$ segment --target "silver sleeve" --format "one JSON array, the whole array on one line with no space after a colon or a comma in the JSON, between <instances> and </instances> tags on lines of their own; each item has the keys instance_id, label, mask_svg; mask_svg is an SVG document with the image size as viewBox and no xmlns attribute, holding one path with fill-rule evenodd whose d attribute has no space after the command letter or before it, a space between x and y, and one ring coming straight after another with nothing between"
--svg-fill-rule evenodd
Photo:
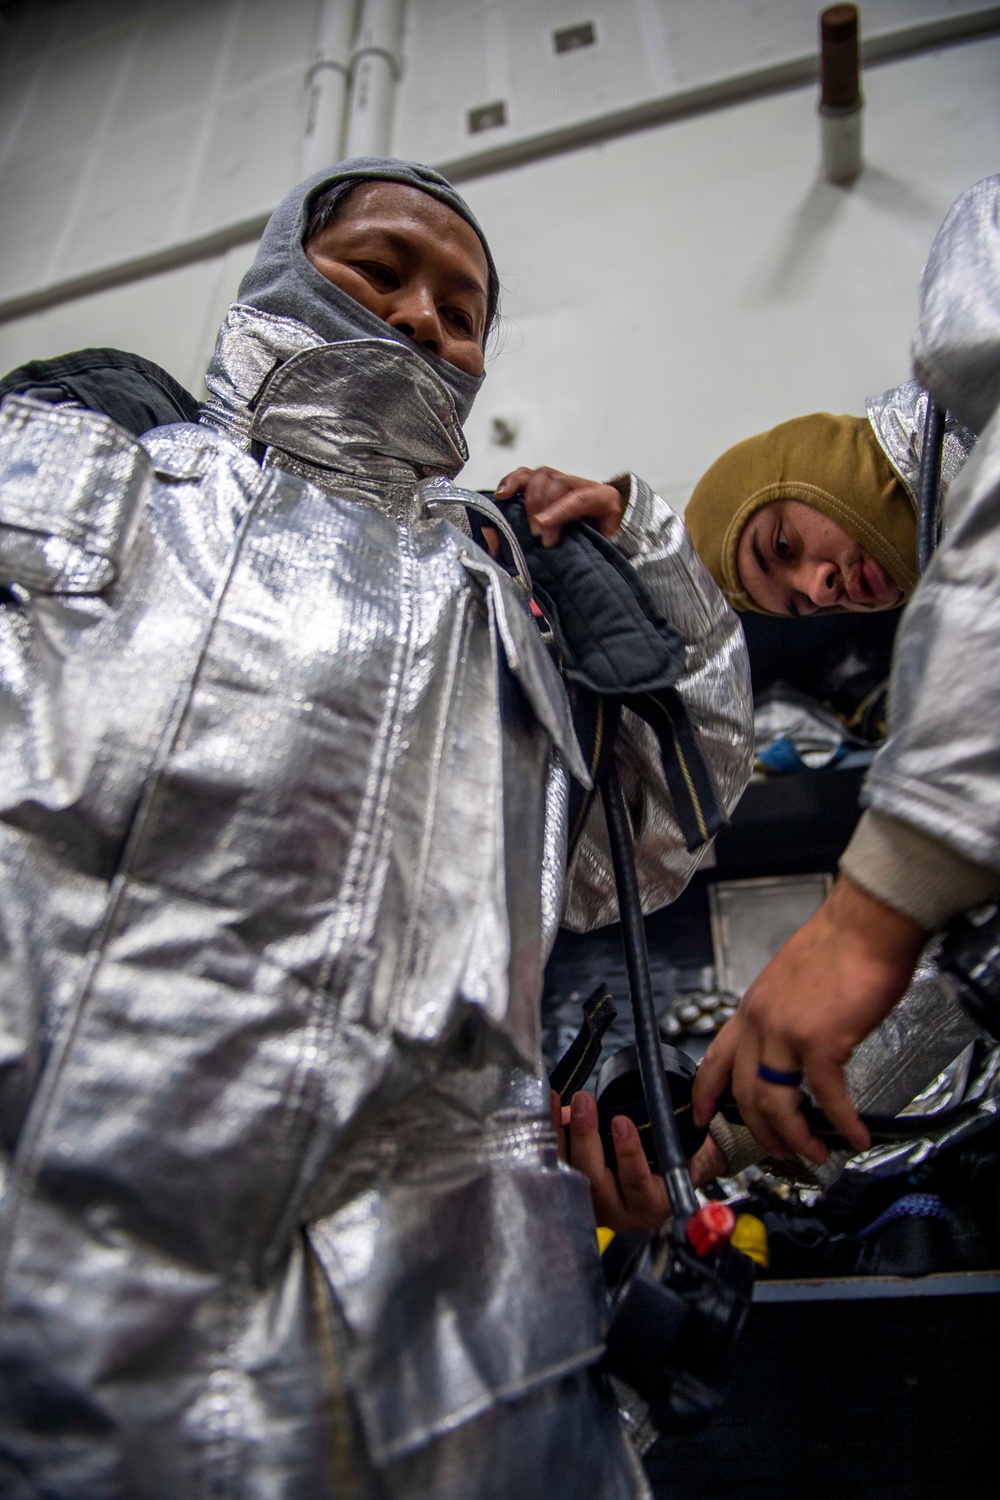
<instances>
[{"instance_id":1,"label":"silver sleeve","mask_svg":"<svg viewBox=\"0 0 1000 1500\"><path fill-rule=\"evenodd\" d=\"M635 570L658 610L682 635L687 644L685 668L677 686L699 736L725 810L731 812L747 784L753 764L753 713L748 656L741 625L699 558L680 517L639 478L629 476L629 500L616 543ZM676 900L706 852L687 850L664 778L658 742L651 728L629 710L624 710L614 751L633 830L643 910L648 913ZM582 932L617 920L618 909L603 809L596 798L574 850L568 877L563 926Z\"/></svg>"}]
</instances>

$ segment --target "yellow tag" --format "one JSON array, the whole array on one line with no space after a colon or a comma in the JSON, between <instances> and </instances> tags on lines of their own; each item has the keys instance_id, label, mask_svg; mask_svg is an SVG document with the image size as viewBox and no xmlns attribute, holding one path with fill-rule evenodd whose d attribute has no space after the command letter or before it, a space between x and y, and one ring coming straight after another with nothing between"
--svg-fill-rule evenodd
<instances>
[{"instance_id":1,"label":"yellow tag","mask_svg":"<svg viewBox=\"0 0 1000 1500\"><path fill-rule=\"evenodd\" d=\"M596 1231L599 1251L599 1254L603 1254L614 1237L615 1232L605 1227L598 1227Z\"/></svg>"},{"instance_id":2,"label":"yellow tag","mask_svg":"<svg viewBox=\"0 0 1000 1500\"><path fill-rule=\"evenodd\" d=\"M735 1229L731 1241L732 1245L762 1268L767 1268L769 1264L769 1251L766 1227L761 1219L749 1213L742 1213L737 1216Z\"/></svg>"}]
</instances>

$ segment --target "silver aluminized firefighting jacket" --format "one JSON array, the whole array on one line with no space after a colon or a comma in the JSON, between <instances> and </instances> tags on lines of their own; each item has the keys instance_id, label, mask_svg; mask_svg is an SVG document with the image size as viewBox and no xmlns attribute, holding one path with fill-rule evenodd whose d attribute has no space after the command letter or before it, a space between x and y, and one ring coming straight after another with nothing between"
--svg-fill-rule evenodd
<instances>
[{"instance_id":1,"label":"silver aluminized firefighting jacket","mask_svg":"<svg viewBox=\"0 0 1000 1500\"><path fill-rule=\"evenodd\" d=\"M1000 175L971 187L953 206L936 238L921 282L921 305L914 346L914 368L938 401L981 436L963 471L947 493L944 516L946 533L907 609L898 633L890 696L890 738L874 763L865 785L866 804L939 841L966 859L1000 873L1000 405Z\"/></svg>"},{"instance_id":2,"label":"silver aluminized firefighting jacket","mask_svg":"<svg viewBox=\"0 0 1000 1500\"><path fill-rule=\"evenodd\" d=\"M645 1493L607 1396L588 1368L601 1353L603 1303L587 1184L557 1160L538 1055L541 969L564 905L579 926L615 915L599 809L593 812L564 904L566 773L585 778L563 688L518 586L447 519L471 497L450 482L467 455L451 397L433 371L397 340L323 344L303 325L237 305L220 332L205 421L131 439L102 417L11 397L0 411L0 567L10 595L0 610L0 822L2 941L0 1120L6 1167L0 1274L0 1494L72 1500L381 1496L633 1497ZM753 754L749 686L741 633L670 509L636 480L620 543L689 644L685 694L727 807L741 794ZM646 727L628 720L618 744L649 905L675 896L691 872Z\"/></svg>"}]
</instances>

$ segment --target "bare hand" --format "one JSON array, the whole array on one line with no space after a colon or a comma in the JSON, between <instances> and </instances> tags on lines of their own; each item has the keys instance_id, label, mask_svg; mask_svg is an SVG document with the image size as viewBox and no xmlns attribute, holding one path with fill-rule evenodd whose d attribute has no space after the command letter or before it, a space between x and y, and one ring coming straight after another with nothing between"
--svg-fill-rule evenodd
<instances>
[{"instance_id":1,"label":"bare hand","mask_svg":"<svg viewBox=\"0 0 1000 1500\"><path fill-rule=\"evenodd\" d=\"M738 1010L710 1046L695 1081L693 1096L694 1122L706 1125L730 1077L744 1122L764 1148L777 1158L796 1152L819 1164L827 1159L827 1148L812 1134L800 1109L801 1090L760 1080L756 1070L761 1062L778 1071L802 1071L816 1102L836 1130L858 1150L867 1150L871 1140L848 1094L843 1070L855 1046L877 1026L906 990L927 935L920 926L841 876L821 907L786 944L747 990Z\"/></svg>"},{"instance_id":2,"label":"bare hand","mask_svg":"<svg viewBox=\"0 0 1000 1500\"><path fill-rule=\"evenodd\" d=\"M615 486L592 481L547 467L533 469L523 466L505 477L494 492L498 501L510 499L519 491L523 492L530 530L549 548L559 540L562 526L571 521L584 520L592 522L605 538L612 538L619 529L627 504L626 500Z\"/></svg>"},{"instance_id":3,"label":"bare hand","mask_svg":"<svg viewBox=\"0 0 1000 1500\"><path fill-rule=\"evenodd\" d=\"M573 1167L589 1180L596 1223L618 1232L647 1232L657 1228L670 1216L671 1210L663 1178L652 1173L633 1122L624 1116L615 1116L612 1125L618 1175L607 1166L599 1133L596 1101L590 1093L580 1091L573 1096L569 1109L560 1108L558 1094L551 1094L553 1123L560 1139L560 1154L567 1160L564 1124L571 1124L571 1158Z\"/></svg>"}]
</instances>

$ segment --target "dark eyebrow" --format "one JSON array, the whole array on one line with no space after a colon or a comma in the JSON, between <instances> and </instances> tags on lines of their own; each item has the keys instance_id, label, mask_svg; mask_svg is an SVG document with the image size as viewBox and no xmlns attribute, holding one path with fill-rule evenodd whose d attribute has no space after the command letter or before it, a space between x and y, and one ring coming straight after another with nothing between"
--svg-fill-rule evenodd
<instances>
[{"instance_id":1,"label":"dark eyebrow","mask_svg":"<svg viewBox=\"0 0 1000 1500\"><path fill-rule=\"evenodd\" d=\"M475 295L485 304L487 300L487 291L478 278L458 270L448 272L448 280L452 286L459 290L463 290ZM403 254L413 249L406 237L390 229L374 228L367 232L381 240L399 253Z\"/></svg>"},{"instance_id":2,"label":"dark eyebrow","mask_svg":"<svg viewBox=\"0 0 1000 1500\"><path fill-rule=\"evenodd\" d=\"M476 278L463 272L455 272L450 274L451 281L458 289L467 291L477 296L485 303L487 299L486 290Z\"/></svg>"}]
</instances>

